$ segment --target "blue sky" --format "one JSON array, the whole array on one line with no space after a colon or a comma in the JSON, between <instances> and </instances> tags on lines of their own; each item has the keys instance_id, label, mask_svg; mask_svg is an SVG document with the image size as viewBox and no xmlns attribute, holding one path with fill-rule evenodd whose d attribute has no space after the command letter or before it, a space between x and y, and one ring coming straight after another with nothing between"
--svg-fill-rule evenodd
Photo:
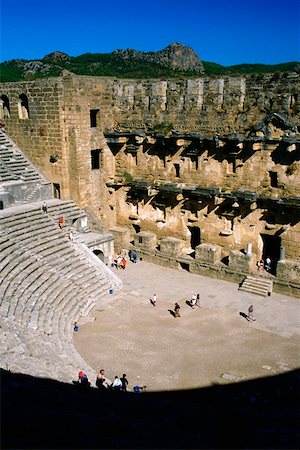
<instances>
[{"instance_id":1,"label":"blue sky","mask_svg":"<svg viewBox=\"0 0 300 450\"><path fill-rule=\"evenodd\" d=\"M141 0L1 0L1 37L0 62L17 58L28 59L39 59L56 50L75 56L85 53L109 53L116 49L131 48L145 52L161 50L175 41L193 48L200 58L205 61L211 61L226 65L245 63L258 63L273 64L291 61L300 61L300 4L299 0Z\"/></svg>"}]
</instances>

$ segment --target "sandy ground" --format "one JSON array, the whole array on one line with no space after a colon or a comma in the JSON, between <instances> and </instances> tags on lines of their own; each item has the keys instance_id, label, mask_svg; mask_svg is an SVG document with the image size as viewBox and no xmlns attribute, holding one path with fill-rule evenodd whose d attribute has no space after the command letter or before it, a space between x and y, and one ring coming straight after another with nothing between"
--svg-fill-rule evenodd
<instances>
[{"instance_id":1,"label":"sandy ground","mask_svg":"<svg viewBox=\"0 0 300 450\"><path fill-rule=\"evenodd\" d=\"M113 380L115 375L121 376L126 372L130 390L137 384L147 387L147 391L186 389L235 382L282 373L300 367L300 299L274 294L266 298L238 291L236 284L212 279L182 271L160 267L140 260L137 264L129 264L126 270L115 271L125 283L123 289L107 295L93 310L87 322L81 320L78 332L74 334L75 346L95 372L87 375L94 383L97 372L104 367L107 379ZM193 309L186 304L194 290L201 294L201 308ZM247 321L239 312L246 312L251 302L254 306L255 322ZM174 309L175 300L181 305L181 318L175 318L170 311ZM158 299L155 307L149 302L155 291Z\"/></svg>"}]
</instances>

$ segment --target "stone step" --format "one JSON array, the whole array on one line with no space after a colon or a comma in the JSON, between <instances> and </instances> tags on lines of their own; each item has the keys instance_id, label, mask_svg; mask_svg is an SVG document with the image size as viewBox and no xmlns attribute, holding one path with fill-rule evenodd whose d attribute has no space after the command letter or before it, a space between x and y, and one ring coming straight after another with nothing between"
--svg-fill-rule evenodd
<instances>
[{"instance_id":1,"label":"stone step","mask_svg":"<svg viewBox=\"0 0 300 450\"><path fill-rule=\"evenodd\" d=\"M263 296L266 296L271 295L273 284L272 280L267 279L263 278L256 278L251 276L247 276L239 288L239 290Z\"/></svg>"}]
</instances>

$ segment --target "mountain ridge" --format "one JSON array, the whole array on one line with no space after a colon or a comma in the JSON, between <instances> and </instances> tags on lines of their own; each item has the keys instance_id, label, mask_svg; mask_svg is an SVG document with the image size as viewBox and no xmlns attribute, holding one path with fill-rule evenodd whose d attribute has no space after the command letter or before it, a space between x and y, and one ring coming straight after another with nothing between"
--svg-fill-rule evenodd
<instances>
[{"instance_id":1,"label":"mountain ridge","mask_svg":"<svg viewBox=\"0 0 300 450\"><path fill-rule=\"evenodd\" d=\"M41 59L32 60L16 59L0 63L0 82L23 81L56 76L61 76L66 70L75 74L93 76L111 76L119 78L164 78L233 75L256 73L265 73L293 71L300 72L300 62L290 62L273 65L243 63L238 65L226 66L213 62L202 61L193 49L178 42L174 42L164 49L154 52L144 52L132 49L116 50L110 53L87 53L74 57L60 51L55 51L46 55Z\"/></svg>"}]
</instances>

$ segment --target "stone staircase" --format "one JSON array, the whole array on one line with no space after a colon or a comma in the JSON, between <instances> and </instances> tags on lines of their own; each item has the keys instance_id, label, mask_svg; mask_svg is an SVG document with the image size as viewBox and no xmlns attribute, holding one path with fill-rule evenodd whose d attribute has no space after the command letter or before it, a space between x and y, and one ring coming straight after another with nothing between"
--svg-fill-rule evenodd
<instances>
[{"instance_id":1,"label":"stone staircase","mask_svg":"<svg viewBox=\"0 0 300 450\"><path fill-rule=\"evenodd\" d=\"M267 278L258 278L250 276L247 276L239 288L239 290L259 295L264 297L269 296L271 295L273 288L273 281Z\"/></svg>"},{"instance_id":2,"label":"stone staircase","mask_svg":"<svg viewBox=\"0 0 300 450\"><path fill-rule=\"evenodd\" d=\"M26 157L24 154L4 132L0 129L0 182L7 181L14 181L18 180L29 181L38 181L45 180L39 171L35 167Z\"/></svg>"}]
</instances>

